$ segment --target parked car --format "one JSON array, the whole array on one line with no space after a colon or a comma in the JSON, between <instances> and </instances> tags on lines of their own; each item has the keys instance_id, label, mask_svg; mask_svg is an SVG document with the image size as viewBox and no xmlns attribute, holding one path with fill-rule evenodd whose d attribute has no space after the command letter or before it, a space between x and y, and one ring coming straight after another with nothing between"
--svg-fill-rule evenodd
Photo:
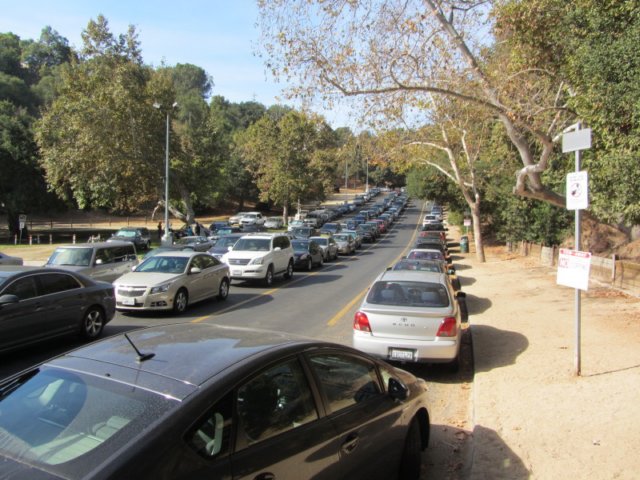
<instances>
[{"instance_id":1,"label":"parked car","mask_svg":"<svg viewBox=\"0 0 640 480\"><path fill-rule=\"evenodd\" d=\"M282 218L283 217L274 216L272 216L267 218L264 224L265 228L274 229L280 229L284 227L284 222Z\"/></svg>"},{"instance_id":2,"label":"parked car","mask_svg":"<svg viewBox=\"0 0 640 480\"><path fill-rule=\"evenodd\" d=\"M263 226L265 222L265 218L263 216L260 212L247 212L240 218L239 222L240 226L244 228L245 226L254 225Z\"/></svg>"},{"instance_id":3,"label":"parked car","mask_svg":"<svg viewBox=\"0 0 640 480\"><path fill-rule=\"evenodd\" d=\"M110 238L106 240L107 242L118 241L128 241L133 243L137 249L144 250L149 250L151 246L151 237L148 228L140 227L125 227L120 229L115 233Z\"/></svg>"},{"instance_id":4,"label":"parked car","mask_svg":"<svg viewBox=\"0 0 640 480\"><path fill-rule=\"evenodd\" d=\"M414 259L404 258L395 263L392 269L395 270L404 270L427 271L446 273L451 283L453 288L457 291L461 289L460 279L457 277L455 268L452 265L440 260L420 259Z\"/></svg>"},{"instance_id":5,"label":"parked car","mask_svg":"<svg viewBox=\"0 0 640 480\"><path fill-rule=\"evenodd\" d=\"M383 359L406 362L448 363L453 370L457 369L460 349L462 314L457 300L465 296L463 292L455 293L444 273L401 270L390 270L384 272L374 281L354 318L353 333L353 346L358 349Z\"/></svg>"},{"instance_id":6,"label":"parked car","mask_svg":"<svg viewBox=\"0 0 640 480\"><path fill-rule=\"evenodd\" d=\"M0 265L23 265L23 259L19 257L11 256L5 254L1 252L0 253Z\"/></svg>"},{"instance_id":7,"label":"parked car","mask_svg":"<svg viewBox=\"0 0 640 480\"><path fill-rule=\"evenodd\" d=\"M114 242L101 242L66 245L57 247L50 256L44 267L59 268L84 274L96 280L112 282L120 276L128 272L139 263L134 244L129 242L112 241Z\"/></svg>"},{"instance_id":8,"label":"parked car","mask_svg":"<svg viewBox=\"0 0 640 480\"><path fill-rule=\"evenodd\" d=\"M116 294L116 308L121 311L157 311L170 310L178 314L183 313L188 305L217 296L221 301L228 297L230 280L229 267L207 253L188 251L176 251L174 252L162 252L143 261L134 271L120 277L113 283Z\"/></svg>"},{"instance_id":9,"label":"parked car","mask_svg":"<svg viewBox=\"0 0 640 480\"><path fill-rule=\"evenodd\" d=\"M422 259L439 260L447 263L447 264L451 263L449 261L439 249L421 249L413 249L409 251L406 258L413 259Z\"/></svg>"},{"instance_id":10,"label":"parked car","mask_svg":"<svg viewBox=\"0 0 640 480\"><path fill-rule=\"evenodd\" d=\"M308 239L313 240L319 245L323 252L324 257L324 261L329 261L337 259L338 255L338 248L337 244L334 239L330 236L313 236Z\"/></svg>"},{"instance_id":11,"label":"parked car","mask_svg":"<svg viewBox=\"0 0 640 480\"><path fill-rule=\"evenodd\" d=\"M356 250L357 249L361 248L363 241L363 237L355 230L356 229L352 230L347 229L342 231L342 233L350 235L353 239L355 246Z\"/></svg>"},{"instance_id":12,"label":"parked car","mask_svg":"<svg viewBox=\"0 0 640 480\"><path fill-rule=\"evenodd\" d=\"M219 234L217 233L219 229L225 229L229 227L230 227L230 223L227 221L215 221L210 224L209 228L210 232L210 235L215 235Z\"/></svg>"},{"instance_id":13,"label":"parked car","mask_svg":"<svg viewBox=\"0 0 640 480\"><path fill-rule=\"evenodd\" d=\"M179 479L213 478L352 479L398 478L416 480L420 477L421 453L428 445L430 430L426 381L347 346L271 332L206 324L186 324L150 327L116 335L68 353L6 379L0 385L3 396L0 423L0 462L4 473L12 478Z\"/></svg>"},{"instance_id":14,"label":"parked car","mask_svg":"<svg viewBox=\"0 0 640 480\"><path fill-rule=\"evenodd\" d=\"M244 233L233 233L231 234L223 235L218 238L215 242L214 246L207 251L214 256L217 260L222 260L223 255L227 253L235 244L241 237L245 235Z\"/></svg>"},{"instance_id":15,"label":"parked car","mask_svg":"<svg viewBox=\"0 0 640 480\"><path fill-rule=\"evenodd\" d=\"M342 229L339 223L335 223L329 222L330 223L326 223L321 227L320 232L320 234L329 234L333 235L339 233Z\"/></svg>"},{"instance_id":16,"label":"parked car","mask_svg":"<svg viewBox=\"0 0 640 480\"><path fill-rule=\"evenodd\" d=\"M348 255L355 253L356 248L355 243L351 235L344 233L339 233L332 236L337 245L339 254Z\"/></svg>"},{"instance_id":17,"label":"parked car","mask_svg":"<svg viewBox=\"0 0 640 480\"><path fill-rule=\"evenodd\" d=\"M236 226L240 224L240 219L247 214L252 212L240 212L236 214L230 217L229 216L228 223L231 225L236 225Z\"/></svg>"},{"instance_id":18,"label":"parked car","mask_svg":"<svg viewBox=\"0 0 640 480\"><path fill-rule=\"evenodd\" d=\"M449 260L450 256L447 245L439 239L435 239L427 237L418 237L414 244L414 248L419 249L434 249L439 250L444 254L445 259Z\"/></svg>"},{"instance_id":19,"label":"parked car","mask_svg":"<svg viewBox=\"0 0 640 480\"><path fill-rule=\"evenodd\" d=\"M301 227L305 225L303 220L301 219L294 219L289 221L287 229L289 231L291 231L296 228Z\"/></svg>"},{"instance_id":20,"label":"parked car","mask_svg":"<svg viewBox=\"0 0 640 480\"><path fill-rule=\"evenodd\" d=\"M314 266L323 266L324 260L323 252L319 245L314 240L298 239L293 239L291 242L294 252L294 268L299 269L304 269L310 272Z\"/></svg>"},{"instance_id":21,"label":"parked car","mask_svg":"<svg viewBox=\"0 0 640 480\"><path fill-rule=\"evenodd\" d=\"M208 251L212 247L214 246L214 242L206 236L186 236L177 240L174 244L184 250L191 249L195 251L204 252Z\"/></svg>"},{"instance_id":22,"label":"parked car","mask_svg":"<svg viewBox=\"0 0 640 480\"><path fill-rule=\"evenodd\" d=\"M290 279L293 275L294 255L289 236L282 233L255 233L245 235L238 240L232 250L223 255L222 260L231 267L231 279L262 281L265 286L271 286L275 275L283 274L284 279Z\"/></svg>"},{"instance_id":23,"label":"parked car","mask_svg":"<svg viewBox=\"0 0 640 480\"><path fill-rule=\"evenodd\" d=\"M315 227L305 226L302 227L295 227L289 231L296 238L308 238L312 236L316 236L320 234Z\"/></svg>"},{"instance_id":24,"label":"parked car","mask_svg":"<svg viewBox=\"0 0 640 480\"><path fill-rule=\"evenodd\" d=\"M109 283L96 281L82 274L59 269L50 268L2 265L0 269L0 352L8 351L57 336L77 334L87 339L96 339L102 332L104 327L115 315L114 287ZM0 419L6 413L0 407Z\"/></svg>"},{"instance_id":25,"label":"parked car","mask_svg":"<svg viewBox=\"0 0 640 480\"><path fill-rule=\"evenodd\" d=\"M373 225L363 224L357 225L356 232L363 237L363 242L368 243L374 243L377 237L376 235L377 231Z\"/></svg>"}]
</instances>

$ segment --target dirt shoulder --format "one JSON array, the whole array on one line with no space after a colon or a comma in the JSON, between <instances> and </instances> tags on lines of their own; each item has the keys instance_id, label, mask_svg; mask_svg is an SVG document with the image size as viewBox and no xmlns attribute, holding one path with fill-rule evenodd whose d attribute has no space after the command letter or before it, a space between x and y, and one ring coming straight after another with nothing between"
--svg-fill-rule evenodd
<instances>
[{"instance_id":1,"label":"dirt shoulder","mask_svg":"<svg viewBox=\"0 0 640 480\"><path fill-rule=\"evenodd\" d=\"M473 462L471 479L563 478L570 475L575 478L624 479L637 478L640 462L637 452L640 414L637 404L640 387L640 299L594 285L581 295L581 377L575 374L576 357L575 294L573 289L556 285L556 269L538 265L529 259L506 254L503 249L488 249L486 263L477 263L474 253L457 257L458 272L468 299L475 364L473 403Z\"/></svg>"}]
</instances>

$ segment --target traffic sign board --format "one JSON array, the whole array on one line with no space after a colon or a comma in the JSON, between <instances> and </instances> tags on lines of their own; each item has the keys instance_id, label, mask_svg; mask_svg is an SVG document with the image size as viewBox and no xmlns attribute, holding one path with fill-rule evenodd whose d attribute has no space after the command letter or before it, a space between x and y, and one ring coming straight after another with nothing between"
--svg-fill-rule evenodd
<instances>
[{"instance_id":1,"label":"traffic sign board","mask_svg":"<svg viewBox=\"0 0 640 480\"><path fill-rule=\"evenodd\" d=\"M591 257L591 253L567 249L560 249L557 274L557 284L566 286L582 290L588 290L589 277Z\"/></svg>"},{"instance_id":2,"label":"traffic sign board","mask_svg":"<svg viewBox=\"0 0 640 480\"><path fill-rule=\"evenodd\" d=\"M567 175L566 186L566 208L569 210L578 210L587 209L589 205L588 202L588 174L585 170L578 172L572 172Z\"/></svg>"}]
</instances>

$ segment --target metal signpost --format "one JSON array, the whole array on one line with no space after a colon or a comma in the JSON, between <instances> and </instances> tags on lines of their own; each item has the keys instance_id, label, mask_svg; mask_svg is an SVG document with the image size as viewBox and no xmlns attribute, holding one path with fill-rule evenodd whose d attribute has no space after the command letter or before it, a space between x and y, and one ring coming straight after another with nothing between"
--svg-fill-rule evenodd
<instances>
[{"instance_id":1,"label":"metal signpost","mask_svg":"<svg viewBox=\"0 0 640 480\"><path fill-rule=\"evenodd\" d=\"M563 153L575 152L575 172L567 175L567 189L566 193L567 205L567 210L575 210L575 250L580 253L581 239L580 210L588 208L588 179L587 172L581 172L581 150L591 149L591 129L581 129L581 125L579 122L575 131L563 135L562 140L562 149ZM581 354L580 350L581 338L581 293L580 288L575 288L575 322L576 344L575 371L578 376L581 374Z\"/></svg>"},{"instance_id":2,"label":"metal signpost","mask_svg":"<svg viewBox=\"0 0 640 480\"><path fill-rule=\"evenodd\" d=\"M22 233L26 225L27 216L24 214L20 214L19 217L19 231L20 229L19 236L19 241L21 245L22 243Z\"/></svg>"}]
</instances>

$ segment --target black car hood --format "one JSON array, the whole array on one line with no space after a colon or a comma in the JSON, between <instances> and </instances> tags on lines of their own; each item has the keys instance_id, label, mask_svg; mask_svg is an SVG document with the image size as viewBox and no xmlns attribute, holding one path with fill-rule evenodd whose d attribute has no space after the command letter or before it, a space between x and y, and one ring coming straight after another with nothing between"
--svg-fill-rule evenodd
<instances>
[{"instance_id":1,"label":"black car hood","mask_svg":"<svg viewBox=\"0 0 640 480\"><path fill-rule=\"evenodd\" d=\"M30 466L11 459L4 456L0 456L0 480L22 480L26 479L33 480L60 480L65 478Z\"/></svg>"}]
</instances>

